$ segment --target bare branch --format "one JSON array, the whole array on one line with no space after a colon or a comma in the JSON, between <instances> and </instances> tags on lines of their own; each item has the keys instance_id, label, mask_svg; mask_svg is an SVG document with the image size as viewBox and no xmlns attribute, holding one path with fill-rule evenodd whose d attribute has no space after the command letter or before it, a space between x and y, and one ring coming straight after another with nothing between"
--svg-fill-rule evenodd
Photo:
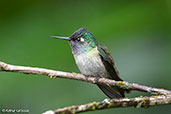
<instances>
[{"instance_id":1,"label":"bare branch","mask_svg":"<svg viewBox=\"0 0 171 114\"><path fill-rule=\"evenodd\" d=\"M0 62L0 71L12 72L16 72L28 74L40 74L48 76L52 78L66 78L71 79L78 80L95 84L101 84L113 86L117 86L124 89L136 90L138 91L147 92L153 94L162 94L164 95L171 94L171 91L169 90L154 88L146 86L133 83L129 83L124 81L117 81L104 78L100 78L91 76L92 77L87 77L81 74L73 73L64 72L60 71L51 70L42 68L28 67L22 66L12 65L2 62Z\"/></svg>"},{"instance_id":2,"label":"bare branch","mask_svg":"<svg viewBox=\"0 0 171 114\"><path fill-rule=\"evenodd\" d=\"M62 108L54 110L51 110L44 113L42 114L73 114L81 112L85 112L90 111L99 110L112 108L125 107L132 107L132 106L137 108L141 108L142 107L147 108L151 106L154 106L164 104L171 104L171 95L165 95L167 96L162 95L162 96L143 97L131 98L114 99L105 99L104 101L100 102L94 102L86 104L73 106Z\"/></svg>"}]
</instances>

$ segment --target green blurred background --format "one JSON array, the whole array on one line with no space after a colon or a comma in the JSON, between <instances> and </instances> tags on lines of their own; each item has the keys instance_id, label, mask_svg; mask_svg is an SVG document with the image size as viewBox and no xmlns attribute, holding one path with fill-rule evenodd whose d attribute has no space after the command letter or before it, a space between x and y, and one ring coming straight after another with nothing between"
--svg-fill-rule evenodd
<instances>
[{"instance_id":1,"label":"green blurred background","mask_svg":"<svg viewBox=\"0 0 171 114\"><path fill-rule=\"evenodd\" d=\"M111 53L122 78L127 81L150 86L168 89L171 89L171 49L171 41L170 37L171 23L171 0L115 0L111 1L107 0L100 1L100 0L46 0L0 0L0 60L11 64L40 67L70 72L79 72L73 58L69 44L66 41L49 38L53 35L68 36L81 27L84 27L94 34L97 40L107 46ZM88 103L94 101L100 101L107 97L94 85L89 83L66 79L51 79L45 76L37 75L30 75L15 73L0 72L0 109L4 108L21 109L29 109L31 114L41 113L48 110L72 105ZM122 114L130 114L134 113L143 114L149 114L153 113L158 114L170 114L171 110L171 106L167 105L164 106L152 107L148 109L122 108L91 112L87 112L87 114L109 114L113 113ZM133 97L143 95L150 95L139 92L133 92L126 97Z\"/></svg>"}]
</instances>

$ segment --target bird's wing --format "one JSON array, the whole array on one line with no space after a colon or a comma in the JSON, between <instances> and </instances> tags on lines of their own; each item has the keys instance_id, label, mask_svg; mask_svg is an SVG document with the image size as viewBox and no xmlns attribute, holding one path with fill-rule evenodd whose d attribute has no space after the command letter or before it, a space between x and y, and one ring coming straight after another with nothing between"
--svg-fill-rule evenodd
<instances>
[{"instance_id":1,"label":"bird's wing","mask_svg":"<svg viewBox=\"0 0 171 114\"><path fill-rule=\"evenodd\" d=\"M114 63L112 57L108 51L106 47L105 48L102 44L98 44L98 48L99 54L106 69L109 75L108 77L111 79L118 81L123 81L119 76L119 75L115 67L114 68ZM126 96L124 94L124 90L120 88L116 87L107 86L103 85L98 85L101 90L108 96L111 98L118 98Z\"/></svg>"},{"instance_id":2,"label":"bird's wing","mask_svg":"<svg viewBox=\"0 0 171 114\"><path fill-rule=\"evenodd\" d=\"M101 44L98 44L98 48L99 54L102 60L103 64L104 64L106 69L108 72L110 76L109 78L110 78L117 81L123 81L119 76L119 74L117 70L114 65L114 63L112 57L108 51L106 47Z\"/></svg>"}]
</instances>

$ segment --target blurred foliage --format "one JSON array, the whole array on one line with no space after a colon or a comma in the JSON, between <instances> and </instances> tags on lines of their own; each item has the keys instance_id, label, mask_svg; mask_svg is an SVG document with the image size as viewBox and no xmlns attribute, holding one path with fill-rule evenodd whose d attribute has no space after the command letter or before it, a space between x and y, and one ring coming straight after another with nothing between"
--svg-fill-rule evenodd
<instances>
[{"instance_id":1,"label":"blurred foliage","mask_svg":"<svg viewBox=\"0 0 171 114\"><path fill-rule=\"evenodd\" d=\"M40 67L71 72L79 72L72 55L70 47L66 41L53 39L49 37L53 35L67 36L71 35L76 30L82 27L84 27L94 34L97 40L108 47L113 57L122 78L129 82L133 82L150 86L171 89L171 59L171 39L170 35L171 31L171 0L102 0L85 0L87 1L76 0L0 0L0 60L12 64L30 66ZM95 85L83 82L65 79L51 79L47 77L38 75L28 75L16 73L12 73L0 72L0 109L4 108L21 109L29 109L31 114L37 113L41 113L47 110L73 105L86 103L94 101L100 101L107 97L95 86ZM170 114L170 105L164 106L154 107L147 109L123 108L106 110L93 112L88 112L88 114L112 114L110 113L129 114L135 113L142 114L149 114L153 113L158 114L162 113L166 114ZM133 97L141 95L150 95L138 92L133 92L127 97Z\"/></svg>"}]
</instances>

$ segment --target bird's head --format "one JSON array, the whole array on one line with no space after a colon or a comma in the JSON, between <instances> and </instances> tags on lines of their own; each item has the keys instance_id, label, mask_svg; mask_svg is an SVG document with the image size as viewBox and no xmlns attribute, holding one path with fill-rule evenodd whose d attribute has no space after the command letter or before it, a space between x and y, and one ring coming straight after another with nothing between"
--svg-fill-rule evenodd
<instances>
[{"instance_id":1,"label":"bird's head","mask_svg":"<svg viewBox=\"0 0 171 114\"><path fill-rule=\"evenodd\" d=\"M55 38L61 39L68 40L72 48L74 54L78 54L79 52L79 54L90 50L93 48L95 48L97 44L97 42L94 36L84 28L80 28L80 29L76 31L69 37L51 36L54 38Z\"/></svg>"}]
</instances>

